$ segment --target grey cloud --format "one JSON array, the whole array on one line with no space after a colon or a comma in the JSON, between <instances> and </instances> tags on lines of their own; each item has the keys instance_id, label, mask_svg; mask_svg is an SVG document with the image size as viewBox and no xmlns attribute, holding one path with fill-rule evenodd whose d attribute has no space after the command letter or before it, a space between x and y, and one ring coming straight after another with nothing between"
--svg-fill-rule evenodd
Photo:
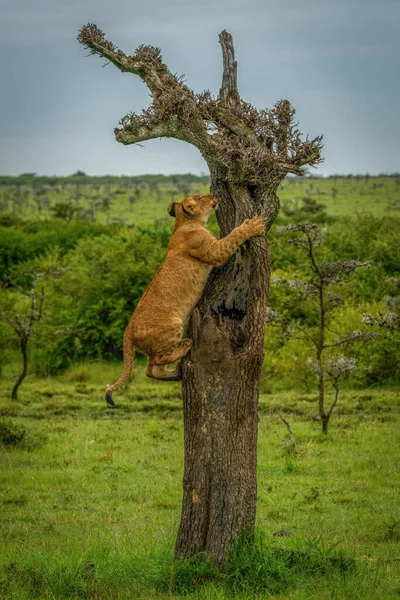
<instances>
[{"instance_id":1,"label":"grey cloud","mask_svg":"<svg viewBox=\"0 0 400 600\"><path fill-rule=\"evenodd\" d=\"M189 85L197 92L209 87L216 94L220 86L222 59L217 35L224 27L233 33L239 69L239 86L242 97L260 107L269 106L285 96L294 103L302 130L314 135L325 133L325 161L320 172L398 170L397 141L400 134L397 115L400 85L395 75L399 69L399 39L397 28L400 6L398 0L286 0L201 0L149 0L142 2L131 0L35 0L2 0L0 35L3 92L0 98L0 130L2 134L0 172L36 171L65 173L78 168L94 173L200 171L206 169L194 148L176 145L173 141L151 142L144 149L121 147L114 141L112 131L119 119L130 110L139 111L151 102L147 90L135 76L120 73L112 66L102 69L102 60L85 57L85 52L75 39L79 27L89 21L95 21L113 42L130 54L141 42L161 46L164 59L172 71L185 74Z\"/></svg>"}]
</instances>

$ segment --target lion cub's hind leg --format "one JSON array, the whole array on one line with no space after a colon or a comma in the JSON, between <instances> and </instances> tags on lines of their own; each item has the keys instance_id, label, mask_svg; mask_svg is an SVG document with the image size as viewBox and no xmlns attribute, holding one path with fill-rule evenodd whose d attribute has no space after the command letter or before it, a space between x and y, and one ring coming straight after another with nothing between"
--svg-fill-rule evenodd
<instances>
[{"instance_id":1,"label":"lion cub's hind leg","mask_svg":"<svg viewBox=\"0 0 400 600\"><path fill-rule=\"evenodd\" d=\"M146 376L157 380L181 381L181 375L179 365L173 370L167 368L163 366L154 365L154 363L149 363L146 373Z\"/></svg>"},{"instance_id":2,"label":"lion cub's hind leg","mask_svg":"<svg viewBox=\"0 0 400 600\"><path fill-rule=\"evenodd\" d=\"M181 375L180 364L174 370L166 369L166 365L170 364L184 357L189 351L192 345L192 341L188 339L184 339L170 351L163 354L156 354L149 362L146 374L149 377L160 380L181 380Z\"/></svg>"},{"instance_id":3,"label":"lion cub's hind leg","mask_svg":"<svg viewBox=\"0 0 400 600\"><path fill-rule=\"evenodd\" d=\"M160 366L169 364L174 362L180 359L186 355L189 351L192 345L192 341L190 339L184 338L181 342L170 350L164 353L160 353L155 355L153 360L154 364Z\"/></svg>"}]
</instances>

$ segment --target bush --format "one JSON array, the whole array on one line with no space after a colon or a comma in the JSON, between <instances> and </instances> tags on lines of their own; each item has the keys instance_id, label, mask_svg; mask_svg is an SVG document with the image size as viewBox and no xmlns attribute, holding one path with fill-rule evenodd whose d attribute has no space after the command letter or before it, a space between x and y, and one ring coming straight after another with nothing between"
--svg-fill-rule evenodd
<instances>
[{"instance_id":1,"label":"bush","mask_svg":"<svg viewBox=\"0 0 400 600\"><path fill-rule=\"evenodd\" d=\"M121 229L112 236L102 236L82 239L64 261L70 269L63 277L53 282L53 290L46 302L47 319L41 322L37 332L46 343L36 348L33 356L36 371L42 374L51 374L65 369L75 362L85 359L122 358L123 332L131 317L132 313L163 259L170 234L170 223L143 228Z\"/></svg>"},{"instance_id":2,"label":"bush","mask_svg":"<svg viewBox=\"0 0 400 600\"><path fill-rule=\"evenodd\" d=\"M25 433L25 429L21 426L13 422L12 420L4 418L0 418L0 443L7 446L15 445L22 441L24 437Z\"/></svg>"},{"instance_id":3,"label":"bush","mask_svg":"<svg viewBox=\"0 0 400 600\"><path fill-rule=\"evenodd\" d=\"M15 266L42 257L50 250L56 248L61 257L72 250L83 237L95 237L99 235L111 235L116 231L117 226L106 226L98 224L90 224L84 221L76 220L66 223L56 219L45 221L27 221L6 215L0 218L0 280L11 275L15 276Z\"/></svg>"}]
</instances>

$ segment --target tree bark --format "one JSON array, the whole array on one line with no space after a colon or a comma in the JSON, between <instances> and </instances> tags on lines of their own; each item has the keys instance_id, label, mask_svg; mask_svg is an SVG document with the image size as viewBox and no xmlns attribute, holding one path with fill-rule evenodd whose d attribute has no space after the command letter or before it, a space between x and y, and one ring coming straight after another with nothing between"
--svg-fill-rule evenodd
<instances>
[{"instance_id":1,"label":"tree bark","mask_svg":"<svg viewBox=\"0 0 400 600\"><path fill-rule=\"evenodd\" d=\"M18 389L21 384L25 378L27 373L27 360L28 362L27 353L27 340L21 337L21 343L20 343L23 360L23 370L15 384L13 388L11 396L12 400L18 400Z\"/></svg>"},{"instance_id":2,"label":"tree bark","mask_svg":"<svg viewBox=\"0 0 400 600\"><path fill-rule=\"evenodd\" d=\"M212 271L202 299L190 322L188 334L193 340L192 350L183 363L182 389L184 410L185 454L182 515L176 543L176 556L185 558L204 551L217 563L223 562L238 535L254 527L256 514L257 482L256 477L259 379L264 355L264 327L270 269L269 249L265 238L256 238L243 245L224 267ZM232 213L241 222L255 214L254 203L247 194L234 193L223 185L213 185L219 190L218 199L222 205L219 216L222 238L235 226L231 211L224 210L227 202L233 202L238 209Z\"/></svg>"},{"instance_id":3,"label":"tree bark","mask_svg":"<svg viewBox=\"0 0 400 600\"><path fill-rule=\"evenodd\" d=\"M266 239L256 238L245 243L225 266L212 271L202 297L192 317L187 335L193 339L192 350L182 363L182 382L185 430L185 461L182 517L176 544L176 556L183 557L206 551L217 563L223 561L238 534L255 526L256 494L257 411L259 380L262 363L265 317L270 271L269 251ZM287 100L278 101L273 108L260 111L241 100L237 87L237 68L231 35L224 30L220 35L224 66L221 91L218 98L213 98L210 92L195 94L163 64L159 49L149 46L139 46L133 55L126 55L113 44L95 24L89 23L80 29L78 39L91 53L106 59L123 72L129 72L141 77L151 92L153 103L139 115L131 113L122 118L115 132L116 140L124 144L132 144L158 137L173 137L196 146L209 166L213 193L218 200L217 218L223 238L246 219L256 216L264 217L267 232L280 210L276 190L287 173L302 175L302 165L317 165L321 160L322 136L303 141L294 118L295 111Z\"/></svg>"}]
</instances>

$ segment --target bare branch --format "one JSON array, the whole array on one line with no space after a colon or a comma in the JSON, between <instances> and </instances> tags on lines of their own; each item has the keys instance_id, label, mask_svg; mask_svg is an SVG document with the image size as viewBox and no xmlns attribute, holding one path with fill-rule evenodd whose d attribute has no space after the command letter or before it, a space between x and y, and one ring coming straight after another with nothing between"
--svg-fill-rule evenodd
<instances>
[{"instance_id":1,"label":"bare branch","mask_svg":"<svg viewBox=\"0 0 400 600\"><path fill-rule=\"evenodd\" d=\"M284 285L291 289L297 290L297 291L305 293L310 296L315 295L316 291L315 286L310 282L306 282L302 280L298 279L294 279L290 280L274 275L272 278L272 283L280 285Z\"/></svg>"},{"instance_id":2,"label":"bare branch","mask_svg":"<svg viewBox=\"0 0 400 600\"><path fill-rule=\"evenodd\" d=\"M226 106L230 106L234 107L238 105L240 98L237 85L237 63L234 57L234 51L232 35L225 30L223 30L219 35L219 41L222 47L223 59L223 78L219 96L222 102Z\"/></svg>"},{"instance_id":3,"label":"bare branch","mask_svg":"<svg viewBox=\"0 0 400 600\"><path fill-rule=\"evenodd\" d=\"M290 173L298 176L302 176L304 175L303 170L299 167L295 165L288 163L282 162L278 162L277 165L284 173Z\"/></svg>"},{"instance_id":4,"label":"bare branch","mask_svg":"<svg viewBox=\"0 0 400 600\"><path fill-rule=\"evenodd\" d=\"M294 119L295 112L288 100L280 100L273 109L258 110L240 99L237 86L237 64L235 60L232 37L227 31L222 31L219 38L223 54L223 78L219 96L215 100L208 91L196 96L183 82L181 78L172 74L162 60L160 50L151 46L139 46L133 55L127 55L106 39L104 33L95 25L90 23L79 30L78 39L93 54L103 57L124 72L130 72L141 77L149 88L153 98L153 105L139 115L129 114L120 121L121 127L115 129L116 140L124 144L132 144L159 137L171 137L191 143L197 147L209 164L211 170L220 165L227 173L227 179L241 184L259 188L257 193L260 198L265 190L277 186L287 173L303 174L301 166L307 163L314 166L321 161L321 138L303 141Z\"/></svg>"},{"instance_id":5,"label":"bare branch","mask_svg":"<svg viewBox=\"0 0 400 600\"><path fill-rule=\"evenodd\" d=\"M106 39L103 32L94 24L88 24L79 31L78 40L94 54L104 57L124 72L130 72L141 77L149 88L153 97L153 105L138 115L133 114L125 116L119 123L123 126L114 130L116 140L126 145L132 144L159 137L172 137L189 142L204 150L208 145L208 136L205 124L196 104L194 94L187 86L183 84L180 77L173 75L162 61L160 50L151 46L140 45L134 55L128 56Z\"/></svg>"},{"instance_id":6,"label":"bare branch","mask_svg":"<svg viewBox=\"0 0 400 600\"><path fill-rule=\"evenodd\" d=\"M294 146L294 150L293 159L295 164L299 167L308 164L311 166L315 166L321 163L323 160L321 156L321 152L323 148L323 135L318 136L312 140L306 139L305 143L299 139Z\"/></svg>"},{"instance_id":7,"label":"bare branch","mask_svg":"<svg viewBox=\"0 0 400 600\"><path fill-rule=\"evenodd\" d=\"M225 129L229 132L241 138L258 144L263 142L261 141L251 124L246 121L239 108L235 111L232 107L228 107L223 104L223 100L214 100L209 93L204 94L200 94L196 96L199 109L204 119L215 124L215 128L220 131Z\"/></svg>"},{"instance_id":8,"label":"bare branch","mask_svg":"<svg viewBox=\"0 0 400 600\"><path fill-rule=\"evenodd\" d=\"M159 49L149 46L142 46L138 48L136 55L128 56L121 51L111 42L105 39L105 33L93 23L89 23L80 29L77 38L80 43L86 48L90 49L90 53L105 58L112 63L123 72L131 72L145 79L147 74L148 83L155 84L155 89L159 88L156 75L157 67L161 70L163 66ZM153 66L153 73L147 68L143 58Z\"/></svg>"},{"instance_id":9,"label":"bare branch","mask_svg":"<svg viewBox=\"0 0 400 600\"><path fill-rule=\"evenodd\" d=\"M296 339L295 336L293 335L293 331L296 330L300 331L312 344L318 348L320 344L318 340L314 339L310 333L305 329L297 323L291 322L283 316L277 311L269 307L268 306L265 322L270 325L274 326L278 326L287 331L292 339ZM298 339L305 339L299 337Z\"/></svg>"},{"instance_id":10,"label":"bare branch","mask_svg":"<svg viewBox=\"0 0 400 600\"><path fill-rule=\"evenodd\" d=\"M326 421L329 422L331 416L334 409L336 405L338 400L339 390L339 385L337 381L333 386L335 390L335 397L333 402L328 411L326 415Z\"/></svg>"},{"instance_id":11,"label":"bare branch","mask_svg":"<svg viewBox=\"0 0 400 600\"><path fill-rule=\"evenodd\" d=\"M358 343L362 341L369 341L381 337L381 334L377 332L372 332L355 330L348 335L339 337L338 339L331 343L324 345L324 349L337 347L341 345Z\"/></svg>"},{"instance_id":12,"label":"bare branch","mask_svg":"<svg viewBox=\"0 0 400 600\"><path fill-rule=\"evenodd\" d=\"M41 292L41 296L39 302L39 308L37 312L37 318L36 320L38 321L44 316L43 311L43 306L45 295L44 287L42 287Z\"/></svg>"},{"instance_id":13,"label":"bare branch","mask_svg":"<svg viewBox=\"0 0 400 600\"><path fill-rule=\"evenodd\" d=\"M283 100L275 105L275 109L277 124L277 131L276 140L278 152L285 157L288 157L288 150L293 128L292 124L295 112L288 100Z\"/></svg>"},{"instance_id":14,"label":"bare branch","mask_svg":"<svg viewBox=\"0 0 400 600\"><path fill-rule=\"evenodd\" d=\"M17 319L16 316L12 317L11 317L4 312L0 312L0 318L1 318L7 321L7 322L17 334L19 334L20 328L20 324Z\"/></svg>"},{"instance_id":15,"label":"bare branch","mask_svg":"<svg viewBox=\"0 0 400 600\"><path fill-rule=\"evenodd\" d=\"M116 140L126 145L137 143L155 138L170 137L175 137L174 124L172 120L168 121L160 121L150 124L151 123L140 122L140 117L137 116L136 123L131 118L128 126L124 120L124 119L120 122L124 125L122 129L114 129Z\"/></svg>"},{"instance_id":16,"label":"bare branch","mask_svg":"<svg viewBox=\"0 0 400 600\"><path fill-rule=\"evenodd\" d=\"M300 331L304 336L318 348L320 344L319 343L319 342L312 337L305 329L296 323L291 323L291 327Z\"/></svg>"},{"instance_id":17,"label":"bare branch","mask_svg":"<svg viewBox=\"0 0 400 600\"><path fill-rule=\"evenodd\" d=\"M389 311L385 313L380 313L377 315L373 315L369 313L364 313L362 320L366 325L375 326L393 331L400 331L400 314L390 311Z\"/></svg>"},{"instance_id":18,"label":"bare branch","mask_svg":"<svg viewBox=\"0 0 400 600\"><path fill-rule=\"evenodd\" d=\"M16 290L23 295L28 296L26 297L31 297L31 293L24 289L23 287L11 280L11 278L7 278L3 280L2 283L6 283L8 284Z\"/></svg>"},{"instance_id":19,"label":"bare branch","mask_svg":"<svg viewBox=\"0 0 400 600\"><path fill-rule=\"evenodd\" d=\"M353 273L357 269L361 267L369 267L369 262L364 262L357 260L353 259L351 260L344 260L336 262L331 262L322 264L321 275L323 279L326 283L338 283L342 281L345 277Z\"/></svg>"},{"instance_id":20,"label":"bare branch","mask_svg":"<svg viewBox=\"0 0 400 600\"><path fill-rule=\"evenodd\" d=\"M292 429L291 428L290 424L283 416L280 411L276 408L275 411L278 415L287 428L289 437L289 452L293 455L297 453L296 444Z\"/></svg>"}]
</instances>

